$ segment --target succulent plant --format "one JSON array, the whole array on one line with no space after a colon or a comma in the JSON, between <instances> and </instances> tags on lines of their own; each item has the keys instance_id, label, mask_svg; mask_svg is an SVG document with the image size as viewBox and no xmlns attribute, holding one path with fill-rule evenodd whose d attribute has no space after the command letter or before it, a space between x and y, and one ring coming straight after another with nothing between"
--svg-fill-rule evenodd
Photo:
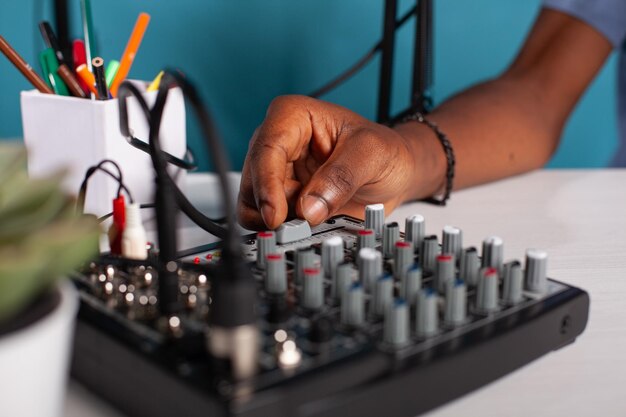
<instances>
[{"instance_id":1,"label":"succulent plant","mask_svg":"<svg viewBox=\"0 0 626 417\"><path fill-rule=\"evenodd\" d=\"M40 294L81 264L97 254L99 229L95 219L76 215L72 200L61 191L62 173L41 179L29 179L25 170L26 153L23 148L10 148L0 154L0 325L17 314Z\"/></svg>"}]
</instances>

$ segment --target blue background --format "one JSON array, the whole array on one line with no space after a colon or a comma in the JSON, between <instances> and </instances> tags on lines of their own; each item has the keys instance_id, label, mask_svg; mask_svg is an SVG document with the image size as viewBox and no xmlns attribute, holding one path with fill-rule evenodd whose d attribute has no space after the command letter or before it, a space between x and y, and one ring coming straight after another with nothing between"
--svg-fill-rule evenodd
<instances>
[{"instance_id":1,"label":"blue background","mask_svg":"<svg viewBox=\"0 0 626 417\"><path fill-rule=\"evenodd\" d=\"M382 0L176 0L92 0L95 30L100 54L107 60L120 58L139 11L146 11L152 15L152 20L130 75L134 78L151 80L163 66L175 66L183 69L200 88L202 96L210 105L229 150L233 167L240 169L252 131L263 119L266 107L274 96L285 94L307 94L352 64L380 38L382 23ZM435 0L435 47L434 96L436 104L473 83L496 75L510 63L526 35L540 7L540 0ZM549 167L601 167L607 164L617 144L615 105L616 99L615 74L616 60L613 56L587 92L568 123L561 145ZM26 0L22 1L3 1L0 7L0 33L35 67L37 53L44 47L36 23L45 18L51 20L50 0ZM19 90L32 88L3 56L0 60L0 138L13 138L22 136L19 104ZM376 58L358 75L325 98L345 106L369 118L375 118L378 63ZM394 112L403 109L408 103L413 26L409 23L399 32L393 102ZM188 142L198 155L203 153L196 122L189 118ZM73 0L73 35L81 37L78 0ZM408 9L413 2L401 1L400 12Z\"/></svg>"}]
</instances>

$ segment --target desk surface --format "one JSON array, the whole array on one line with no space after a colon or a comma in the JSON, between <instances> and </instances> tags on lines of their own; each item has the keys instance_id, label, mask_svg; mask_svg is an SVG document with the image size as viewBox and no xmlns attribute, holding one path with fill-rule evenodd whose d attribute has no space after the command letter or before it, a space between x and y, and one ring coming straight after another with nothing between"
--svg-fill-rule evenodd
<instances>
[{"instance_id":1,"label":"desk surface","mask_svg":"<svg viewBox=\"0 0 626 417\"><path fill-rule=\"evenodd\" d=\"M591 295L591 309L588 327L575 343L548 355L485 387L430 413L429 417L456 416L460 415L488 417L535 415L548 416L626 416L626 170L543 170L499 182L454 193L447 207L443 208L417 203L402 206L389 216L392 221L402 221L408 214L421 213L427 218L427 232L440 234L443 225L450 224L463 228L464 245L479 245L484 237L495 234L503 238L505 245L505 259L523 257L526 248L535 247L547 250L550 257L548 269L549 276L586 289ZM72 380L69 385L65 415L69 417L120 417L122 416Z\"/></svg>"}]
</instances>

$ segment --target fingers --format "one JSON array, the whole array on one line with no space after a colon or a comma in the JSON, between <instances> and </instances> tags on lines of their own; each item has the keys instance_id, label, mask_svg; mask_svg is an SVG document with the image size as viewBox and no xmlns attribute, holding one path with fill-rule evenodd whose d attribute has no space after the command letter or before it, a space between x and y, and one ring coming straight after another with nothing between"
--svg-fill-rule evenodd
<instances>
[{"instance_id":1,"label":"fingers","mask_svg":"<svg viewBox=\"0 0 626 417\"><path fill-rule=\"evenodd\" d=\"M371 141L357 135L353 135L346 140L339 141L331 156L313 175L308 183L304 186L297 203L297 214L313 225L319 224L329 217L337 213L347 205L361 187L379 174L377 164L368 163L368 155L376 155L371 153Z\"/></svg>"}]
</instances>

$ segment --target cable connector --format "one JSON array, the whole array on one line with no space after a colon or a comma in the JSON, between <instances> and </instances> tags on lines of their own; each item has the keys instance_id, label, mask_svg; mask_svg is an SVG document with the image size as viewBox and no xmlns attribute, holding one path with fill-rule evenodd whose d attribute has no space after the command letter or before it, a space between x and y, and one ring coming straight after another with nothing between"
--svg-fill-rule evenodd
<instances>
[{"instance_id":1,"label":"cable connector","mask_svg":"<svg viewBox=\"0 0 626 417\"><path fill-rule=\"evenodd\" d=\"M126 208L124 196L120 195L113 200L113 220L108 232L110 251L112 255L122 255L122 236L125 229L126 219Z\"/></svg>"},{"instance_id":2,"label":"cable connector","mask_svg":"<svg viewBox=\"0 0 626 417\"><path fill-rule=\"evenodd\" d=\"M126 221L121 242L122 256L126 258L133 259L142 260L146 259L148 254L147 249L147 239L145 230L142 223L139 204L133 203L135 204L129 204L126 208Z\"/></svg>"}]
</instances>

